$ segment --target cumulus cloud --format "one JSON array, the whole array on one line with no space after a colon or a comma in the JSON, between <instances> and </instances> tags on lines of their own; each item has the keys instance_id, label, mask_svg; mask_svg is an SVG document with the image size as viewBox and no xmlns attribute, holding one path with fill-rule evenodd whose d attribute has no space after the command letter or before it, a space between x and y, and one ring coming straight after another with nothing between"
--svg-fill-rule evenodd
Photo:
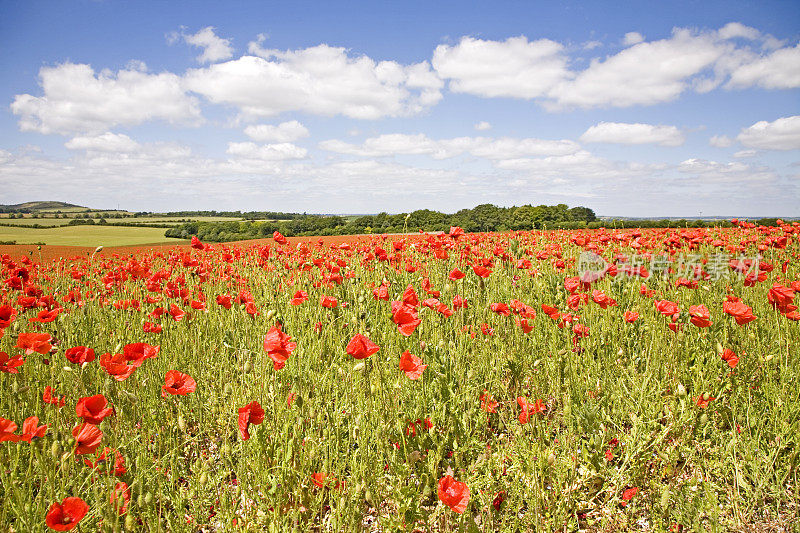
<instances>
[{"instance_id":1,"label":"cumulus cloud","mask_svg":"<svg viewBox=\"0 0 800 533\"><path fill-rule=\"evenodd\" d=\"M620 123L602 122L589 128L580 138L581 142L592 143L607 143L637 145L642 144L656 144L664 146L681 146L685 141L685 135L676 126L660 125L654 125L639 123Z\"/></svg>"},{"instance_id":2,"label":"cumulus cloud","mask_svg":"<svg viewBox=\"0 0 800 533\"><path fill-rule=\"evenodd\" d=\"M530 99L544 96L556 85L570 76L567 66L567 57L562 44L546 39L530 41L524 35L501 41L494 41L463 37L456 46L441 44L433 52L432 66L440 76L449 80L449 89L454 92L472 94L485 97L508 97Z\"/></svg>"},{"instance_id":3,"label":"cumulus cloud","mask_svg":"<svg viewBox=\"0 0 800 533\"><path fill-rule=\"evenodd\" d=\"M54 67L42 67L39 73L43 96L24 94L16 95L10 109L18 117L20 130L50 134L101 133L115 126L131 126L154 120L164 120L170 123L195 124L202 120L199 103L195 97L188 96L183 90L180 77L171 73L150 74L138 68L121 70L116 73L104 70L96 74L91 66L84 64L65 63Z\"/></svg>"},{"instance_id":4,"label":"cumulus cloud","mask_svg":"<svg viewBox=\"0 0 800 533\"><path fill-rule=\"evenodd\" d=\"M800 116L791 116L778 119L772 122L760 121L741 131L736 139L743 145L747 147L766 150L789 150L800 149Z\"/></svg>"},{"instance_id":5,"label":"cumulus cloud","mask_svg":"<svg viewBox=\"0 0 800 533\"><path fill-rule=\"evenodd\" d=\"M727 136L723 135L713 135L709 140L709 145L720 148L725 148L729 147L733 144L734 140Z\"/></svg>"},{"instance_id":6,"label":"cumulus cloud","mask_svg":"<svg viewBox=\"0 0 800 533\"><path fill-rule=\"evenodd\" d=\"M318 145L322 149L338 153L366 157L384 157L398 155L428 155L435 159L445 159L468 153L474 156L495 160L528 156L561 155L576 153L579 149L579 144L569 140L547 140L531 138L519 139L511 138L463 137L435 140L423 134L385 134L367 139L360 145L334 140L323 141Z\"/></svg>"},{"instance_id":7,"label":"cumulus cloud","mask_svg":"<svg viewBox=\"0 0 800 533\"><path fill-rule=\"evenodd\" d=\"M640 33L636 32L629 32L624 35L623 42L624 46L629 46L634 45L640 43L644 41L644 37Z\"/></svg>"},{"instance_id":8,"label":"cumulus cloud","mask_svg":"<svg viewBox=\"0 0 800 533\"><path fill-rule=\"evenodd\" d=\"M432 64L439 76L448 80L450 91L485 97L506 97L539 100L549 111L570 108L625 107L670 102L689 90L704 93L722 86L733 89L757 86L772 89L800 88L800 47L782 47L783 43L750 27L733 22L717 30L702 30L675 28L669 37L648 42L638 32L628 32L623 40L625 48L614 54L593 58L585 69L570 68L580 62L569 56L563 44L546 39L529 42L525 35L497 41L465 37L456 45L439 45L434 51ZM594 41L583 48L595 48Z\"/></svg>"},{"instance_id":9,"label":"cumulus cloud","mask_svg":"<svg viewBox=\"0 0 800 533\"><path fill-rule=\"evenodd\" d=\"M742 63L731 72L729 81L726 86L730 88L741 88L755 86L771 89L787 89L800 87L800 44L792 48L783 48L751 61Z\"/></svg>"},{"instance_id":10,"label":"cumulus cloud","mask_svg":"<svg viewBox=\"0 0 800 533\"><path fill-rule=\"evenodd\" d=\"M254 159L268 161L277 161L291 159L304 159L307 155L307 150L290 143L282 143L261 145L251 142L229 142L226 153L231 155L247 159Z\"/></svg>"},{"instance_id":11,"label":"cumulus cloud","mask_svg":"<svg viewBox=\"0 0 800 533\"><path fill-rule=\"evenodd\" d=\"M107 152L134 152L140 148L140 144L126 135L107 132L103 134L92 136L78 136L65 143L65 147L71 150L89 150Z\"/></svg>"},{"instance_id":12,"label":"cumulus cloud","mask_svg":"<svg viewBox=\"0 0 800 533\"><path fill-rule=\"evenodd\" d=\"M188 44L203 49L203 52L195 59L200 63L204 63L215 62L228 59L233 56L233 50L230 39L225 39L218 37L215 33L215 27L209 26L200 30L194 34L187 34L183 27L180 35L176 32L169 35L167 39L171 42L181 39Z\"/></svg>"},{"instance_id":13,"label":"cumulus cloud","mask_svg":"<svg viewBox=\"0 0 800 533\"><path fill-rule=\"evenodd\" d=\"M292 120L275 125L262 124L258 125L249 125L244 129L244 133L253 140L260 142L276 142L280 143L293 142L311 135L306 127L296 120Z\"/></svg>"},{"instance_id":14,"label":"cumulus cloud","mask_svg":"<svg viewBox=\"0 0 800 533\"><path fill-rule=\"evenodd\" d=\"M419 113L441 100L442 82L430 68L427 61L406 66L393 61L377 62L366 56L351 57L345 48L322 45L304 49L283 51L263 49L258 42L251 42L248 49L252 55L198 69L189 69L184 78L185 86L191 91L202 95L213 103L235 106L240 112L240 116L247 119L272 116L286 111L299 111L328 116L340 115L360 119L376 119L388 116L404 116Z\"/></svg>"}]
</instances>

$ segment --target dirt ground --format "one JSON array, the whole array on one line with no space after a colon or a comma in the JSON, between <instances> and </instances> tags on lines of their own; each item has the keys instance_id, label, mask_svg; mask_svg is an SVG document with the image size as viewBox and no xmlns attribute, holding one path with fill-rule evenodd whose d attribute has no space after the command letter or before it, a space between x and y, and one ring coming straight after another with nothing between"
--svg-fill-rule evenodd
<instances>
[{"instance_id":1,"label":"dirt ground","mask_svg":"<svg viewBox=\"0 0 800 533\"><path fill-rule=\"evenodd\" d=\"M28 256L35 261L40 262L61 258L66 259L78 257L86 257L94 252L95 248L72 246L0 245L0 256L7 254L13 259L18 260L24 256ZM145 252L172 249L172 248L189 250L189 242L186 240L186 244L176 245L172 243L163 243L148 245L106 247L95 255L96 258L111 257L115 254L120 256L135 255ZM292 246L302 242L308 242L317 243L320 239L327 244L340 244L346 242L350 243L369 240L373 236L359 235L343 235L339 236L307 237L288 237L287 239ZM228 247L248 247L256 245L275 244L272 238L263 239L239 241L223 244ZM403 237L417 239L426 236L426 234L412 234L410 235L389 235L390 240ZM211 244L219 247L218 243Z\"/></svg>"}]
</instances>

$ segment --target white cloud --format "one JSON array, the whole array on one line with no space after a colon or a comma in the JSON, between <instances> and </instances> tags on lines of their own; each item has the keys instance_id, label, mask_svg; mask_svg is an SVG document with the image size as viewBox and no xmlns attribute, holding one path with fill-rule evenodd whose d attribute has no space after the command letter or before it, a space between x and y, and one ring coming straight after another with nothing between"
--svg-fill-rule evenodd
<instances>
[{"instance_id":1,"label":"white cloud","mask_svg":"<svg viewBox=\"0 0 800 533\"><path fill-rule=\"evenodd\" d=\"M627 48L603 58L594 58L584 70L569 67L581 64L582 57L570 57L562 43L545 39L529 42L525 35L497 41L463 37L457 45L440 45L434 50L432 63L439 76L448 80L450 91L485 97L504 97L539 100L547 110L558 110L569 108L620 107L655 104L672 101L688 90L705 93L724 85L727 89L759 86L773 90L800 87L800 47L780 49L783 43L750 27L734 21L717 30L674 29L670 37L647 42L639 32L628 32L622 42ZM593 42L582 45L590 51L600 43ZM764 55L764 51L779 48Z\"/></svg>"},{"instance_id":2,"label":"white cloud","mask_svg":"<svg viewBox=\"0 0 800 533\"><path fill-rule=\"evenodd\" d=\"M768 89L787 89L800 87L800 44L792 48L782 48L748 63L741 64L731 72L730 79L727 85L728 88L740 88L754 86L758 86Z\"/></svg>"},{"instance_id":3,"label":"white cloud","mask_svg":"<svg viewBox=\"0 0 800 533\"><path fill-rule=\"evenodd\" d=\"M603 107L607 106L624 107L636 105L650 105L675 99L689 87L688 80L714 64L724 53L724 48L710 34L696 34L688 30L676 29L670 38L636 44L602 60L594 59L588 68L577 74L574 79L557 84L549 92L551 107Z\"/></svg>"},{"instance_id":4,"label":"white cloud","mask_svg":"<svg viewBox=\"0 0 800 533\"><path fill-rule=\"evenodd\" d=\"M637 145L638 144L658 144L664 146L681 146L685 141L685 135L675 126L645 124L641 123L620 123L602 122L589 128L580 138L581 142L592 143L608 143Z\"/></svg>"},{"instance_id":5,"label":"white cloud","mask_svg":"<svg viewBox=\"0 0 800 533\"><path fill-rule=\"evenodd\" d=\"M640 33L636 32L629 32L624 35L623 44L626 46L631 46L640 43L644 41L644 37Z\"/></svg>"},{"instance_id":6,"label":"white cloud","mask_svg":"<svg viewBox=\"0 0 800 533\"><path fill-rule=\"evenodd\" d=\"M727 136L723 135L713 135L709 140L709 145L720 148L725 148L729 147L733 144L734 140Z\"/></svg>"},{"instance_id":7,"label":"white cloud","mask_svg":"<svg viewBox=\"0 0 800 533\"><path fill-rule=\"evenodd\" d=\"M737 22L732 22L727 24L718 31L719 38L725 40L737 38L741 38L749 40L755 40L761 37L761 32L754 28L746 26Z\"/></svg>"},{"instance_id":8,"label":"white cloud","mask_svg":"<svg viewBox=\"0 0 800 533\"><path fill-rule=\"evenodd\" d=\"M474 125L474 129L480 131L484 131L488 130L492 128L492 126L489 122L485 121L480 121L482 122L479 122Z\"/></svg>"},{"instance_id":9,"label":"white cloud","mask_svg":"<svg viewBox=\"0 0 800 533\"><path fill-rule=\"evenodd\" d=\"M613 186L615 181L626 178L647 176L663 169L662 165L647 165L639 163L623 162L615 162L596 156L585 150L581 150L572 154L566 155L537 158L522 158L502 160L495 163L498 168L517 171L526 171L539 179L546 178L565 180L577 179L586 180L606 180L607 186Z\"/></svg>"},{"instance_id":10,"label":"white cloud","mask_svg":"<svg viewBox=\"0 0 800 533\"><path fill-rule=\"evenodd\" d=\"M800 149L800 116L791 116L778 119L772 122L760 121L741 131L736 138L742 145L752 148L768 150L787 150Z\"/></svg>"},{"instance_id":11,"label":"white cloud","mask_svg":"<svg viewBox=\"0 0 800 533\"><path fill-rule=\"evenodd\" d=\"M734 153L732 157L739 159L755 157L755 156L759 154L757 150L742 150Z\"/></svg>"},{"instance_id":12,"label":"white cloud","mask_svg":"<svg viewBox=\"0 0 800 533\"><path fill-rule=\"evenodd\" d=\"M454 92L472 94L485 97L510 97L528 99L545 96L556 84L569 77L564 46L552 40L544 39L529 42L526 37L520 36L501 41L488 41L464 36L456 46L438 45L433 54L432 64L438 75L449 80L449 89Z\"/></svg>"},{"instance_id":13,"label":"white cloud","mask_svg":"<svg viewBox=\"0 0 800 533\"><path fill-rule=\"evenodd\" d=\"M436 159L445 159L468 153L474 156L495 160L529 156L562 155L574 153L579 150L578 144L569 140L546 140L530 138L522 139L508 138L464 137L436 140L431 139L423 134L385 134L367 139L360 145L348 143L338 140L329 140L319 143L320 149L345 154L366 157L384 157L398 155L428 155Z\"/></svg>"},{"instance_id":14,"label":"white cloud","mask_svg":"<svg viewBox=\"0 0 800 533\"><path fill-rule=\"evenodd\" d=\"M595 40L591 41L590 41L583 43L582 48L585 50L592 50L597 48L603 46L603 43L599 41Z\"/></svg>"},{"instance_id":15,"label":"white cloud","mask_svg":"<svg viewBox=\"0 0 800 533\"><path fill-rule=\"evenodd\" d=\"M680 163L677 168L679 172L692 175L696 178L701 178L707 182L714 182L728 185L743 184L750 184L774 180L776 176L775 172L768 167L752 165L738 161L726 163L696 158L691 158Z\"/></svg>"},{"instance_id":16,"label":"white cloud","mask_svg":"<svg viewBox=\"0 0 800 533\"><path fill-rule=\"evenodd\" d=\"M151 74L138 70L120 70L115 74L106 70L96 74L89 65L83 64L64 63L55 67L42 67L39 73L43 96L35 96L28 94L16 95L11 106L12 113L20 116L19 126L22 131L34 131L45 134L101 133L115 126L128 126L159 119L172 123L195 124L202 120L197 99L186 95L182 87L180 77L171 73Z\"/></svg>"},{"instance_id":17,"label":"white cloud","mask_svg":"<svg viewBox=\"0 0 800 533\"><path fill-rule=\"evenodd\" d=\"M229 142L226 152L230 155L247 159L254 159L268 161L278 161L290 159L302 159L307 157L307 150L290 143L282 143L262 145L258 145L252 142Z\"/></svg>"},{"instance_id":18,"label":"white cloud","mask_svg":"<svg viewBox=\"0 0 800 533\"><path fill-rule=\"evenodd\" d=\"M233 50L230 39L224 39L217 36L214 31L215 27L209 26L200 30L194 34L187 34L182 31L180 37L188 44L203 49L203 52L196 58L199 63L204 63L215 62L228 59L233 56ZM179 34L173 33L167 39L171 41L177 40Z\"/></svg>"},{"instance_id":19,"label":"white cloud","mask_svg":"<svg viewBox=\"0 0 800 533\"><path fill-rule=\"evenodd\" d=\"M256 42L251 42L249 50L253 55L199 69L190 69L183 78L188 89L204 96L213 103L232 105L239 109L241 118L254 118L271 116L288 111L300 111L327 116L340 115L361 119L376 119L388 116L402 116L420 113L441 99L441 82L426 62L405 66L393 61L377 62L366 56L350 57L345 48L322 45L309 48L284 52L264 49Z\"/></svg>"},{"instance_id":20,"label":"white cloud","mask_svg":"<svg viewBox=\"0 0 800 533\"><path fill-rule=\"evenodd\" d=\"M253 140L261 142L292 142L310 136L308 129L296 120L279 123L277 126L264 124L247 126L244 130L244 133Z\"/></svg>"},{"instance_id":21,"label":"white cloud","mask_svg":"<svg viewBox=\"0 0 800 533\"><path fill-rule=\"evenodd\" d=\"M132 152L137 151L141 145L126 135L107 132L103 134L92 136L78 136L65 143L65 147L71 150L88 150L106 152Z\"/></svg>"}]
</instances>

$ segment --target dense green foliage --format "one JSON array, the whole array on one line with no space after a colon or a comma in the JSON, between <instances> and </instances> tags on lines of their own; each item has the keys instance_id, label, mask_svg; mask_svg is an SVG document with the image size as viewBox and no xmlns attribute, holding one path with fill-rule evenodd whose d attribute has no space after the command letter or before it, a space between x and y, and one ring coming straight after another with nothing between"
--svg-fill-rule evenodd
<instances>
[{"instance_id":1,"label":"dense green foliage","mask_svg":"<svg viewBox=\"0 0 800 533\"><path fill-rule=\"evenodd\" d=\"M263 221L252 220L244 222L188 223L168 230L165 235L169 237L187 238L194 235L204 241L219 242L266 237L277 231L287 236L340 235L396 233L423 231L446 231L452 226L458 226L469 232L481 232L536 229L560 227L585 227L596 220L595 212L585 207L568 208L564 203L554 206L525 206L504 208L489 204L483 204L471 209L464 209L452 214L448 214L426 209L414 211L410 213L366 215L346 218L341 216L309 215L298 215L288 220L282 220L277 216L268 217L275 220ZM246 213L236 215L251 219Z\"/></svg>"}]
</instances>

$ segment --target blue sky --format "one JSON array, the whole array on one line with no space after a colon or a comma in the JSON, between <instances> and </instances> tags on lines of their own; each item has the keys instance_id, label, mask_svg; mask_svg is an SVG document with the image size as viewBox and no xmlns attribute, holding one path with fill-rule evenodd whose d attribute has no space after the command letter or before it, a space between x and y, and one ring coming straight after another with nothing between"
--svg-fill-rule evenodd
<instances>
[{"instance_id":1,"label":"blue sky","mask_svg":"<svg viewBox=\"0 0 800 533\"><path fill-rule=\"evenodd\" d=\"M475 6L460 2L196 2L5 2L0 30L0 204L51 198L96 207L154 211L193 209L275 210L340 213L395 212L424 208L452 211L482 203L586 205L604 216L800 215L800 9L793 2L629 2L610 8L607 2L485 2Z\"/></svg>"}]
</instances>

